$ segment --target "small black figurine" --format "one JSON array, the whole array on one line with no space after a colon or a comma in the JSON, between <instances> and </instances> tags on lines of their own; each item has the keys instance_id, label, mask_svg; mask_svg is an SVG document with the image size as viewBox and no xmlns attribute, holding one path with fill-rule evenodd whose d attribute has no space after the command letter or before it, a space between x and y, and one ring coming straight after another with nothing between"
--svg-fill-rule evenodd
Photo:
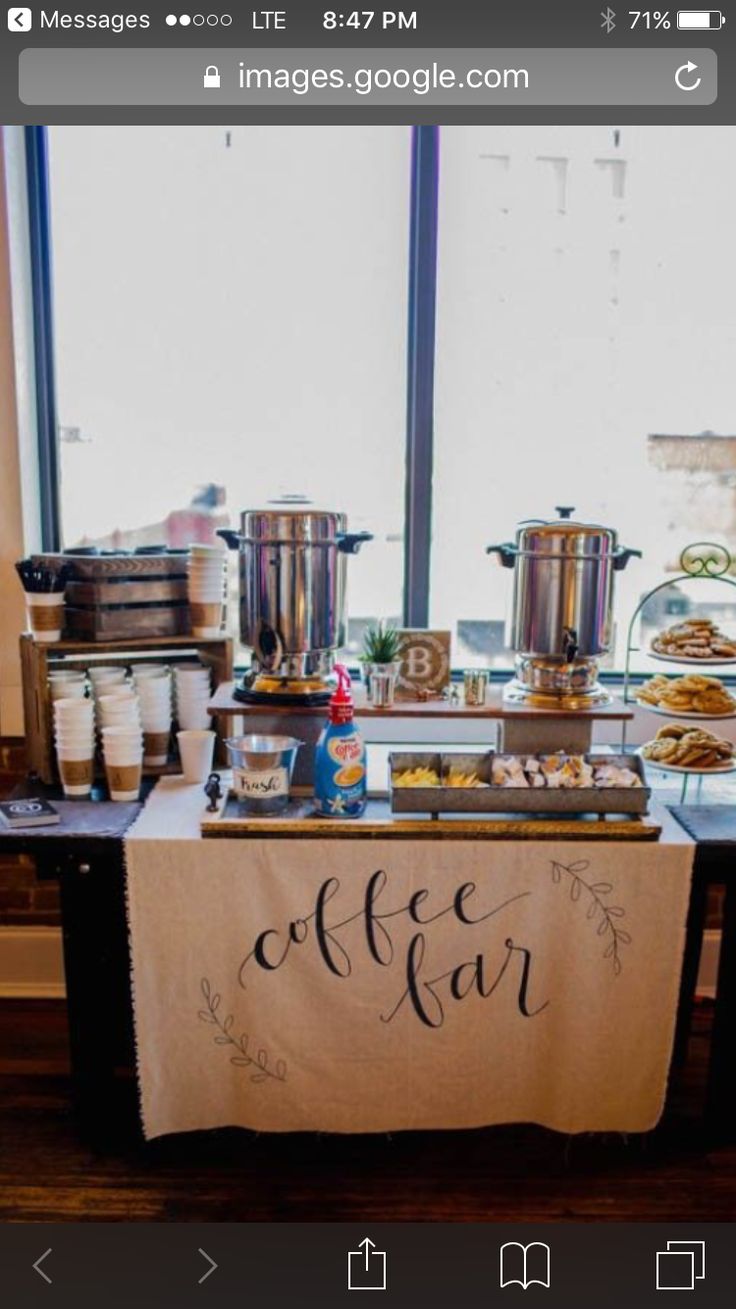
<instances>
[{"instance_id":1,"label":"small black figurine","mask_svg":"<svg viewBox=\"0 0 736 1309\"><path fill-rule=\"evenodd\" d=\"M204 788L205 793L209 799L210 802L207 809L208 813L216 813L218 809L218 801L222 799L223 793L221 785L221 778L219 772L212 772L209 776Z\"/></svg>"}]
</instances>

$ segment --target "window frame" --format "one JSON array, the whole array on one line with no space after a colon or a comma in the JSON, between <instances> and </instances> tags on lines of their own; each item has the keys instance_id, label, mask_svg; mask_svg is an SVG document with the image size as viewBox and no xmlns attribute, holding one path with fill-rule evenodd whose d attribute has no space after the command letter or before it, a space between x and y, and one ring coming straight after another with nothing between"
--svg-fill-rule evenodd
<instances>
[{"instance_id":1,"label":"window frame","mask_svg":"<svg viewBox=\"0 0 736 1309\"><path fill-rule=\"evenodd\" d=\"M437 235L439 171L439 126L416 126L411 129L408 250L405 471L404 572L403 621L406 627L424 627L428 624L429 608L433 451L435 327L437 276ZM42 550L55 552L62 548L53 302L53 239L50 203L48 128L37 125L24 127L32 278L32 305L36 387L40 517Z\"/></svg>"}]
</instances>

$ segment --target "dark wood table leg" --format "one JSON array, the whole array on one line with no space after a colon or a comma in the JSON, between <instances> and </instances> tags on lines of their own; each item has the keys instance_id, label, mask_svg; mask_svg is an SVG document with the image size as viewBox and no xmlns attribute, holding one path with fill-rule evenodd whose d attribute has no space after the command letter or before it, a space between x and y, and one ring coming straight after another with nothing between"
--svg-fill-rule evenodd
<instances>
[{"instance_id":1,"label":"dark wood table leg","mask_svg":"<svg viewBox=\"0 0 736 1309\"><path fill-rule=\"evenodd\" d=\"M736 1141L736 871L735 875L726 880L721 945L711 1047L706 1103L705 1124L707 1133L721 1140ZM729 857L734 862L734 854Z\"/></svg>"},{"instance_id":2,"label":"dark wood table leg","mask_svg":"<svg viewBox=\"0 0 736 1309\"><path fill-rule=\"evenodd\" d=\"M73 1090L75 1106L83 1134L90 1140L104 1140L111 1127L111 1119L120 1130L119 1104L121 1088L115 1072L125 1065L134 1067L130 972L124 892L123 843L111 841L104 852L68 861L59 873ZM136 1130L134 1083L128 1082L130 1129Z\"/></svg>"},{"instance_id":3,"label":"dark wood table leg","mask_svg":"<svg viewBox=\"0 0 736 1309\"><path fill-rule=\"evenodd\" d=\"M703 943L707 904L708 886L707 877L698 865L698 856L696 851L687 924L673 1056L674 1066L682 1066L687 1059L695 996Z\"/></svg>"}]
</instances>

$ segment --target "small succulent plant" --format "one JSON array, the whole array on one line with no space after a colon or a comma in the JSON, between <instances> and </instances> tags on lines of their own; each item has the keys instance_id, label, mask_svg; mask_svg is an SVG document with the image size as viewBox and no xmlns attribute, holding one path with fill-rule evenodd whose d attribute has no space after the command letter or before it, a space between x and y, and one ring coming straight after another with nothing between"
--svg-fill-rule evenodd
<instances>
[{"instance_id":1,"label":"small succulent plant","mask_svg":"<svg viewBox=\"0 0 736 1309\"><path fill-rule=\"evenodd\" d=\"M387 625L382 622L368 628L364 636L364 650L362 658L366 663L385 664L396 662L402 637L397 629Z\"/></svg>"}]
</instances>

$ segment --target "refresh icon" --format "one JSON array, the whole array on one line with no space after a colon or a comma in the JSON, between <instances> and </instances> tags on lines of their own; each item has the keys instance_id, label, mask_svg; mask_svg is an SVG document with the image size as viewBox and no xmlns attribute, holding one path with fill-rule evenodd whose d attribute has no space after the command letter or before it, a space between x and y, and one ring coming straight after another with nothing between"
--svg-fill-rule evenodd
<instances>
[{"instance_id":1,"label":"refresh icon","mask_svg":"<svg viewBox=\"0 0 736 1309\"><path fill-rule=\"evenodd\" d=\"M697 71L699 65L689 60L687 62L678 67L675 73L675 82L680 90L686 92L692 92L698 89L702 81L702 77L699 76L693 79L692 74Z\"/></svg>"}]
</instances>

